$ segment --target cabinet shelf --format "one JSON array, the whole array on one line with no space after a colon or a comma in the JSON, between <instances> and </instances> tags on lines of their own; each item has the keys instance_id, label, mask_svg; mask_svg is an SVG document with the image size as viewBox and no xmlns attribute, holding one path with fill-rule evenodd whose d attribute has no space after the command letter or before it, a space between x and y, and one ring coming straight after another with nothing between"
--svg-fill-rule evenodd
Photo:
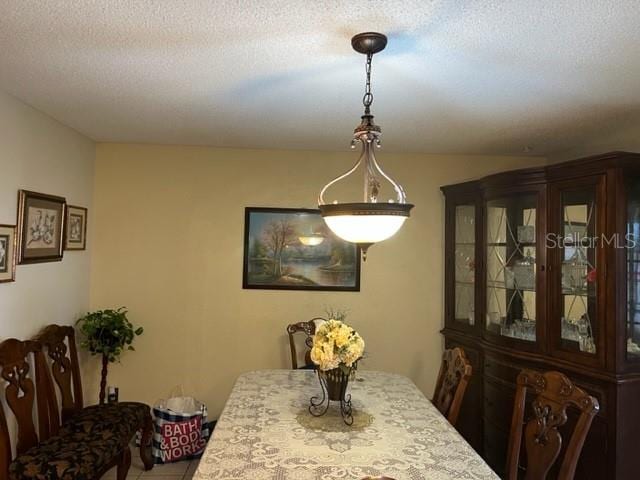
<instances>
[{"instance_id":1,"label":"cabinet shelf","mask_svg":"<svg viewBox=\"0 0 640 480\"><path fill-rule=\"evenodd\" d=\"M595 298L596 294L596 292L582 289L577 290L565 289L563 287L562 291L562 295L565 296L573 296L589 298Z\"/></svg>"},{"instance_id":2,"label":"cabinet shelf","mask_svg":"<svg viewBox=\"0 0 640 480\"><path fill-rule=\"evenodd\" d=\"M501 281L501 283L491 284L487 281L487 288L492 288L502 290L514 290L532 292L536 293L536 289L531 287L509 287L505 286Z\"/></svg>"},{"instance_id":3,"label":"cabinet shelf","mask_svg":"<svg viewBox=\"0 0 640 480\"><path fill-rule=\"evenodd\" d=\"M510 244L506 242L487 242L486 245L489 246L503 246L505 247L509 245L514 245L522 247L534 247L538 244L535 242L514 242Z\"/></svg>"},{"instance_id":4,"label":"cabinet shelf","mask_svg":"<svg viewBox=\"0 0 640 480\"><path fill-rule=\"evenodd\" d=\"M570 266L580 268L590 268L591 266L589 263L583 262L578 263L569 261L563 261L562 264L563 268L565 266Z\"/></svg>"}]
</instances>

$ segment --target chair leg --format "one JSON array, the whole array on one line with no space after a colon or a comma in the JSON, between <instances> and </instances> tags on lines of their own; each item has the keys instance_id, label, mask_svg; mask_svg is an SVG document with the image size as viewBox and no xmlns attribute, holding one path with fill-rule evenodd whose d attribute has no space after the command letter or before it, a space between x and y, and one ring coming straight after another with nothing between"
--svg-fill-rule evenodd
<instances>
[{"instance_id":1,"label":"chair leg","mask_svg":"<svg viewBox=\"0 0 640 480\"><path fill-rule=\"evenodd\" d=\"M142 429L141 441L140 446L140 456L143 463L146 471L151 470L154 465L151 449L152 447L153 425L152 419L150 414L146 414L143 422Z\"/></svg>"},{"instance_id":2,"label":"chair leg","mask_svg":"<svg viewBox=\"0 0 640 480\"><path fill-rule=\"evenodd\" d=\"M120 460L117 466L117 480L126 480L127 475L131 464L131 451L129 446L126 446L124 450L122 451Z\"/></svg>"}]
</instances>

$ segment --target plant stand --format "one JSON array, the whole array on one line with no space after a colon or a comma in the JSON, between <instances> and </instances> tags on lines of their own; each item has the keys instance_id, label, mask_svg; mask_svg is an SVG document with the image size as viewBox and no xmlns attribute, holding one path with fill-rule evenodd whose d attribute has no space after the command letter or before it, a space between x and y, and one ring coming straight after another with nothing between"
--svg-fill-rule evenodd
<instances>
[{"instance_id":1,"label":"plant stand","mask_svg":"<svg viewBox=\"0 0 640 480\"><path fill-rule=\"evenodd\" d=\"M106 396L107 377L108 371L108 363L109 363L107 355L102 355L102 363L101 378L99 398L99 404L104 404Z\"/></svg>"},{"instance_id":2,"label":"plant stand","mask_svg":"<svg viewBox=\"0 0 640 480\"><path fill-rule=\"evenodd\" d=\"M341 367L326 371L316 370L322 391L322 397L314 396L310 398L310 402L309 411L311 415L318 417L323 415L328 411L331 401L340 402L340 410L342 418L345 424L351 426L353 422L351 395L346 393L349 380L355 377L357 363L354 363L352 367L346 373Z\"/></svg>"}]
</instances>

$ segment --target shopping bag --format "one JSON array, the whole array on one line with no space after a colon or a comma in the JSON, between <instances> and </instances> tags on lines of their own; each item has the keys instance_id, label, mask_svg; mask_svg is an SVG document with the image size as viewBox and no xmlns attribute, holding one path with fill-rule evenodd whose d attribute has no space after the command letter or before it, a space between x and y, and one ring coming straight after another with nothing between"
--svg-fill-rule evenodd
<instances>
[{"instance_id":1,"label":"shopping bag","mask_svg":"<svg viewBox=\"0 0 640 480\"><path fill-rule=\"evenodd\" d=\"M209 425L206 420L207 416L206 406L192 397L180 396L157 402L153 409L154 419L154 430L152 452L154 463L159 464L170 463L185 460L199 458L203 452L210 434Z\"/></svg>"}]
</instances>

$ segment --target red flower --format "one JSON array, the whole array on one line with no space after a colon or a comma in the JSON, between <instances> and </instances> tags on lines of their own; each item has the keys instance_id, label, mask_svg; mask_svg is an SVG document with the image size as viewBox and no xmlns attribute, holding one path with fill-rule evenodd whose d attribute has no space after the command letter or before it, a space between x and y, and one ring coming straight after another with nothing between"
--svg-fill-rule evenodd
<instances>
[{"instance_id":1,"label":"red flower","mask_svg":"<svg viewBox=\"0 0 640 480\"><path fill-rule=\"evenodd\" d=\"M596 281L597 276L597 272L595 268L592 268L587 274L586 278L587 282L592 283Z\"/></svg>"}]
</instances>

